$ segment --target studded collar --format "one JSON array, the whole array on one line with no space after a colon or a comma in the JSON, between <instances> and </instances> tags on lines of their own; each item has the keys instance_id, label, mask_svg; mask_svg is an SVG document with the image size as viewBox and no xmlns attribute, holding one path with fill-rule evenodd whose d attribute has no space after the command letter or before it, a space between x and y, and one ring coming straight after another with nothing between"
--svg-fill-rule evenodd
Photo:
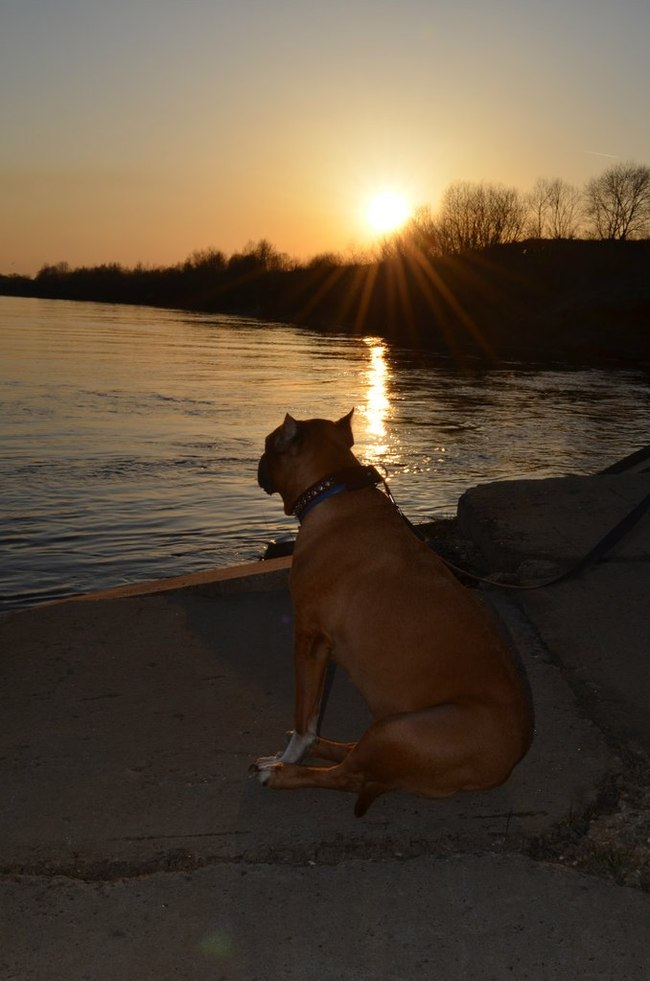
<instances>
[{"instance_id":1,"label":"studded collar","mask_svg":"<svg viewBox=\"0 0 650 981\"><path fill-rule=\"evenodd\" d=\"M384 482L384 479L372 465L360 465L346 468L324 477L311 486L296 499L290 512L302 522L309 511L324 500L341 492L352 491Z\"/></svg>"}]
</instances>

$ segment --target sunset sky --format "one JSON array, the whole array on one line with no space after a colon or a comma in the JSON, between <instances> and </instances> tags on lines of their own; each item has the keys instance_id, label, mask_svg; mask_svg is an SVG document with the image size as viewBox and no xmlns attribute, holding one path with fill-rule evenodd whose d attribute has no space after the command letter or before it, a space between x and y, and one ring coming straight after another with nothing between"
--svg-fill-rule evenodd
<instances>
[{"instance_id":1,"label":"sunset sky","mask_svg":"<svg viewBox=\"0 0 650 981\"><path fill-rule=\"evenodd\" d=\"M646 0L448 0L23 0L0 0L0 273L34 273L45 263L95 264L103 262L173 264L195 250L214 246L229 254L262 237L296 258L368 246L372 232L365 215L369 197L383 189L399 190L413 205L437 203L446 186L454 180L495 181L529 189L537 177L560 177L579 186L617 160L650 164L650 3Z\"/></svg>"}]
</instances>

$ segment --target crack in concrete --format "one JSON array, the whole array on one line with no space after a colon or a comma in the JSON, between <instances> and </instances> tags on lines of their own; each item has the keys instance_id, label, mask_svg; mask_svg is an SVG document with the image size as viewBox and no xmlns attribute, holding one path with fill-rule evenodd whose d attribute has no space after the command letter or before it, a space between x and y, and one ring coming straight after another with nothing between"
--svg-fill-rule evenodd
<instances>
[{"instance_id":1,"label":"crack in concrete","mask_svg":"<svg viewBox=\"0 0 650 981\"><path fill-rule=\"evenodd\" d=\"M524 854L523 841L513 839L509 848L504 839L482 847L466 842L466 849L459 840L444 840L384 838L374 840L347 838L346 839L292 847L262 846L226 856L210 855L199 856L183 848L171 849L139 861L112 859L89 861L75 860L60 863L45 860L29 864L6 865L0 869L0 878L64 878L91 884L107 883L172 873L188 874L206 867L229 865L267 865L301 867L334 866L346 861L384 861L405 860L423 857L448 858L457 854L493 854L496 850Z\"/></svg>"}]
</instances>

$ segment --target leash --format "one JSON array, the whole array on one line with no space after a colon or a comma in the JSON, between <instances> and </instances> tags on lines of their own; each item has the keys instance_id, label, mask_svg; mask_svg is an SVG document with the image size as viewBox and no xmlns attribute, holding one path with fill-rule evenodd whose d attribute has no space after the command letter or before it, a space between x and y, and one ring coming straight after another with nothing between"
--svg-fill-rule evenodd
<instances>
[{"instance_id":1,"label":"leash","mask_svg":"<svg viewBox=\"0 0 650 981\"><path fill-rule=\"evenodd\" d=\"M474 581L484 583L501 589L520 590L535 590L554 585L579 574L592 565L599 561L624 537L628 534L650 508L650 492L623 518L623 519L607 532L603 538L584 556L564 571L548 579L531 583L507 583L469 571L440 556L443 562L453 571ZM382 480L388 497L406 524L421 541L431 547L427 538L416 528L399 507L386 481Z\"/></svg>"}]
</instances>

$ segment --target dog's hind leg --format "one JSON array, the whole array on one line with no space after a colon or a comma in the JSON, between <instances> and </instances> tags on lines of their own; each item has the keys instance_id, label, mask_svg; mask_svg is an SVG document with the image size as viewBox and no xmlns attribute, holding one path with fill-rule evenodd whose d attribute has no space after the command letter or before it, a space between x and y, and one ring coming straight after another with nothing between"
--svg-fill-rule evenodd
<instances>
[{"instance_id":1,"label":"dog's hind leg","mask_svg":"<svg viewBox=\"0 0 650 981\"><path fill-rule=\"evenodd\" d=\"M311 788L328 789L359 794L355 810L355 816L362 816L379 795L395 788L374 780L368 781L366 774L351 767L345 760L342 764L329 767L320 767L279 763L257 767L257 777L264 785L277 789L306 789Z\"/></svg>"},{"instance_id":2,"label":"dog's hind leg","mask_svg":"<svg viewBox=\"0 0 650 981\"><path fill-rule=\"evenodd\" d=\"M377 797L393 788L376 782L369 782L364 784L358 796L354 811L355 817L360 817L364 816L366 812Z\"/></svg>"},{"instance_id":3,"label":"dog's hind leg","mask_svg":"<svg viewBox=\"0 0 650 981\"><path fill-rule=\"evenodd\" d=\"M363 786L365 779L363 773L351 771L345 762L329 767L324 767L284 763L278 761L266 764L263 760L253 766L261 783L274 789L290 789L313 788L329 789L359 793Z\"/></svg>"},{"instance_id":4,"label":"dog's hind leg","mask_svg":"<svg viewBox=\"0 0 650 981\"><path fill-rule=\"evenodd\" d=\"M309 756L338 763L342 762L354 748L356 744L354 741L349 743L329 740L322 737L318 737L311 746L309 752Z\"/></svg>"},{"instance_id":5,"label":"dog's hind leg","mask_svg":"<svg viewBox=\"0 0 650 981\"><path fill-rule=\"evenodd\" d=\"M517 735L504 731L499 712L493 709L446 704L414 712L390 716L373 723L340 764L330 767L303 766L280 762L255 768L262 783L277 789L320 788L350 792L358 795L355 814L362 816L377 796L391 790L400 790L431 798L446 798L462 790L481 790L496 786L503 782L525 750L519 743Z\"/></svg>"}]
</instances>

